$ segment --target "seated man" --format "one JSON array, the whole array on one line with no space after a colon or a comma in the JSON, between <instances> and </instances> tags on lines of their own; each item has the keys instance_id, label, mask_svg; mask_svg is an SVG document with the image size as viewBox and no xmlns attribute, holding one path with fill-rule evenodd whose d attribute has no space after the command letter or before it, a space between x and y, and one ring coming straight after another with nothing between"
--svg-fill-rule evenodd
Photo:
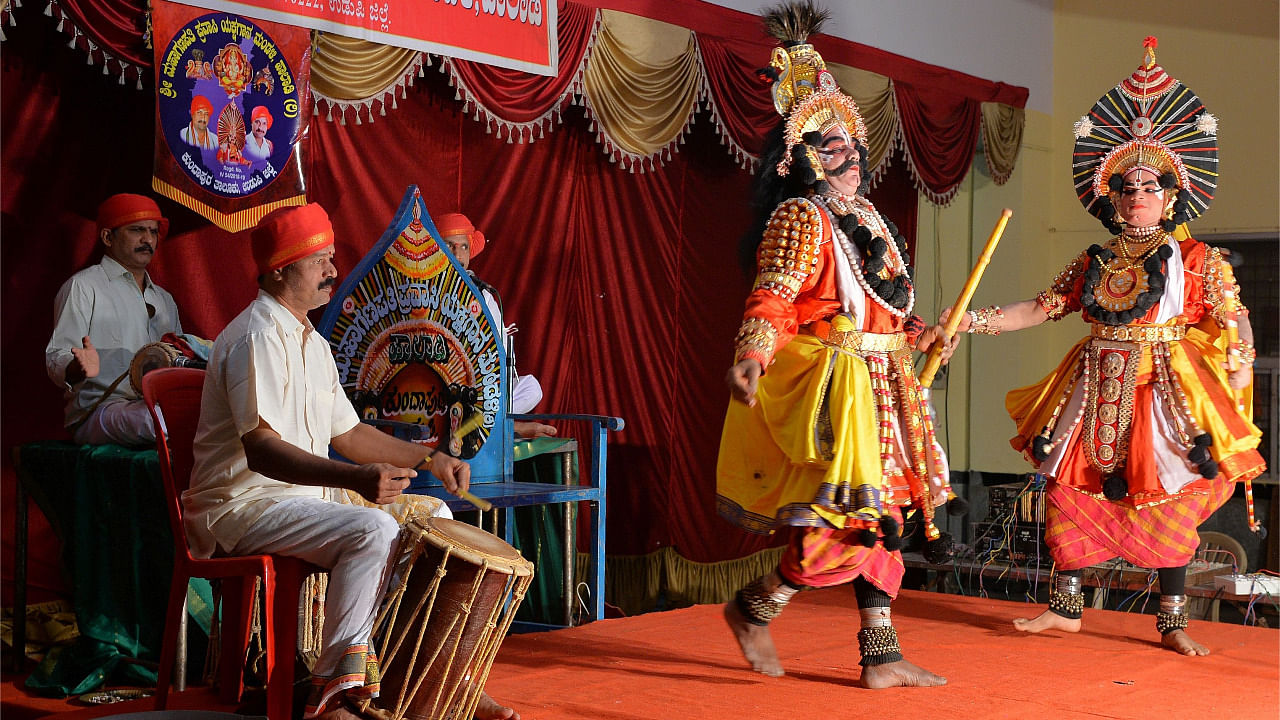
<instances>
[{"instance_id":1,"label":"seated man","mask_svg":"<svg viewBox=\"0 0 1280 720\"><path fill-rule=\"evenodd\" d=\"M217 337L209 363L194 447L195 461L191 487L183 496L188 537L193 553L203 557L268 553L297 557L330 570L323 640L304 717L380 717L370 701L379 694L377 659L370 645L375 614L385 590L400 526L391 513L347 501L348 490L374 505L442 505L423 496L401 496L418 467L427 467L452 493L468 489L470 467L455 458L392 437L360 422L343 390L326 340L315 333L306 313L327 303L336 281L333 228L319 204L273 210L251 234L260 291L256 299ZM491 719L519 717L484 695L476 717ZM357 464L330 460L329 447Z\"/></svg>"},{"instance_id":2,"label":"seated man","mask_svg":"<svg viewBox=\"0 0 1280 720\"><path fill-rule=\"evenodd\" d=\"M51 380L65 390L66 406L63 423L77 443L146 446L154 443L155 435L148 409L126 377L135 354L145 345L159 341L167 333L182 333L174 297L151 281L147 270L168 230L168 222L153 199L136 194L117 194L104 201L98 208L97 233L106 250L101 262L75 274L60 288L55 301L55 327L46 349L46 370Z\"/></svg>"},{"instance_id":3,"label":"seated man","mask_svg":"<svg viewBox=\"0 0 1280 720\"><path fill-rule=\"evenodd\" d=\"M481 290L485 302L493 317L508 357L510 413L523 414L532 412L543 396L541 386L534 375L519 375L515 366L514 342L512 336L517 330L514 324L506 327L503 322L502 304L496 289L476 276L469 268L471 260L482 252L486 244L484 235L476 228L465 215L458 213L448 213L436 219L436 225L445 244ZM557 433L554 427L537 422L515 421L514 425L516 433L522 437L542 437L553 436Z\"/></svg>"}]
</instances>

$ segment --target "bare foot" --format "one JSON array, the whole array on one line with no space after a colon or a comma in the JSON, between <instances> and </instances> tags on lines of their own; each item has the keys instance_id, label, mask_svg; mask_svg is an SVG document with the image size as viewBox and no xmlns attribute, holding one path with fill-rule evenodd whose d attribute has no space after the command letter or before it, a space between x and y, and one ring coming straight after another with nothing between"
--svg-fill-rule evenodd
<instances>
[{"instance_id":1,"label":"bare foot","mask_svg":"<svg viewBox=\"0 0 1280 720\"><path fill-rule=\"evenodd\" d=\"M520 714L511 708L501 705L485 692L482 691L479 701L473 716L475 720L520 720Z\"/></svg>"},{"instance_id":2,"label":"bare foot","mask_svg":"<svg viewBox=\"0 0 1280 720\"><path fill-rule=\"evenodd\" d=\"M880 665L863 667L859 682L865 689L880 689L892 687L928 687L946 685L946 679L905 660Z\"/></svg>"},{"instance_id":3,"label":"bare foot","mask_svg":"<svg viewBox=\"0 0 1280 720\"><path fill-rule=\"evenodd\" d=\"M734 635L746 660L752 665L752 669L771 677L780 677L784 674L768 627L752 624L743 616L735 601L731 599L724 607L724 616Z\"/></svg>"},{"instance_id":4,"label":"bare foot","mask_svg":"<svg viewBox=\"0 0 1280 720\"><path fill-rule=\"evenodd\" d=\"M1179 653L1189 656L1208 656L1210 652L1208 648L1192 639L1184 630L1174 630L1162 636L1161 644Z\"/></svg>"},{"instance_id":5,"label":"bare foot","mask_svg":"<svg viewBox=\"0 0 1280 720\"><path fill-rule=\"evenodd\" d=\"M1047 630L1056 630L1074 633L1080 630L1082 623L1081 618L1069 619L1047 609L1034 619L1018 618L1012 621L1017 630L1030 633L1037 633Z\"/></svg>"}]
</instances>

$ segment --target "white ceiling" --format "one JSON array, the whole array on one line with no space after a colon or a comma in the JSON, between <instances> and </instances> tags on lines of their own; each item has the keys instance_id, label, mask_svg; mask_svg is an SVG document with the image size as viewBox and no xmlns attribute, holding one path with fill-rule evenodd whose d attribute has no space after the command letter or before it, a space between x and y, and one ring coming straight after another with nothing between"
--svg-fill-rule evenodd
<instances>
[{"instance_id":1,"label":"white ceiling","mask_svg":"<svg viewBox=\"0 0 1280 720\"><path fill-rule=\"evenodd\" d=\"M875 3L864 0L819 0L832 14L823 32L928 63L995 81L1030 88L1028 108L1046 113L1052 113L1053 0L881 0ZM751 13L778 4L778 0L705 0L710 3Z\"/></svg>"}]
</instances>

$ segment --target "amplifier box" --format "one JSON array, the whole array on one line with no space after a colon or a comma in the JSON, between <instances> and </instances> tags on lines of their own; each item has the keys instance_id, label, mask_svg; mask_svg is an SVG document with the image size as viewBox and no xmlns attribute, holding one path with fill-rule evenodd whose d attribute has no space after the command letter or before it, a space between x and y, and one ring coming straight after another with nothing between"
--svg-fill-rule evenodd
<instances>
[{"instance_id":1,"label":"amplifier box","mask_svg":"<svg viewBox=\"0 0 1280 720\"><path fill-rule=\"evenodd\" d=\"M1007 523L983 522L973 524L974 538L973 547L979 556L990 555L994 560L1009 562L1021 565L1035 565L1039 567L1050 567L1053 562L1047 546L1044 542L1044 524L1011 522Z\"/></svg>"},{"instance_id":2,"label":"amplifier box","mask_svg":"<svg viewBox=\"0 0 1280 720\"><path fill-rule=\"evenodd\" d=\"M1044 519L1044 487L1038 487L1029 483L1015 483L987 487L989 508L987 518L988 522L1001 522L1011 518L1021 523L1042 523Z\"/></svg>"}]
</instances>

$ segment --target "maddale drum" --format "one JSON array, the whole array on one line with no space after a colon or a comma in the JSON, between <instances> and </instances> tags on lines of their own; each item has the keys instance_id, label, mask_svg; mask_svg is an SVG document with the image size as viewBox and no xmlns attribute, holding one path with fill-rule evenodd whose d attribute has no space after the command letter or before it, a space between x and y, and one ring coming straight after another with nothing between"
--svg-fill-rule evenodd
<instances>
[{"instance_id":1,"label":"maddale drum","mask_svg":"<svg viewBox=\"0 0 1280 720\"><path fill-rule=\"evenodd\" d=\"M533 566L506 542L469 524L441 518L406 522L393 568L392 583L374 629L383 653L382 702L396 717L414 720L436 720L471 717L478 703L491 666L513 618L532 581Z\"/></svg>"}]
</instances>

